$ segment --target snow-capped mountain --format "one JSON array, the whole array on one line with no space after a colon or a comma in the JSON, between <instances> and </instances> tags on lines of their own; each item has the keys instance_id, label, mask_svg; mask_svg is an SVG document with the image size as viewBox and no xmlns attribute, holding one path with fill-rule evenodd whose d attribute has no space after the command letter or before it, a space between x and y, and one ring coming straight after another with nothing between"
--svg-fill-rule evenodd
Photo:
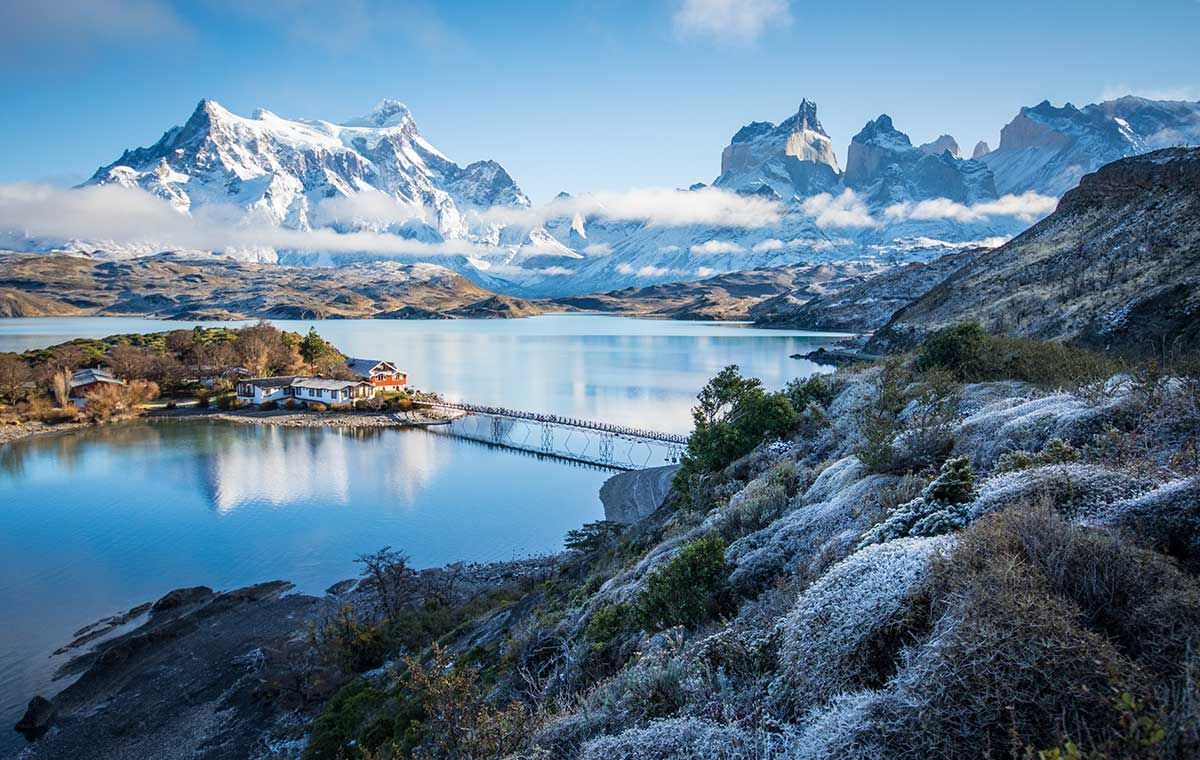
<instances>
[{"instance_id":1,"label":"snow-capped mountain","mask_svg":"<svg viewBox=\"0 0 1200 760\"><path fill-rule=\"evenodd\" d=\"M711 185L622 199L603 194L561 195L537 209L496 161L455 164L421 135L407 106L387 99L366 115L341 122L283 118L261 109L243 118L206 99L182 126L171 128L153 146L127 151L84 185L135 188L166 200L183 217L206 222L215 208L222 223L255 231L209 250L193 236L180 244L158 245L155 240L63 239L19 229L0 230L0 241L23 250L64 250L111 257L143 256L165 250L296 264L335 265L397 257L439 263L493 290L519 295L560 296L691 279L758 267L841 260L914 261L981 244L998 245L1053 209L1054 199L1099 165L1160 146L1200 142L1200 104L1125 98L1083 107L1040 105L1022 110L1004 130L997 150L980 141L967 159L948 133L918 146L884 114L868 122L850 141L844 170L810 100L778 124L756 120L738 130L720 154L720 173ZM679 216L680 207L739 207L753 219L732 220L722 212ZM670 214L641 213L664 199L669 194ZM270 243L255 237L263 229L312 235L268 235ZM328 247L329 233L337 233L337 248Z\"/></svg>"},{"instance_id":2,"label":"snow-capped mountain","mask_svg":"<svg viewBox=\"0 0 1200 760\"><path fill-rule=\"evenodd\" d=\"M1018 193L1030 190L1049 195L1060 196L1077 185L1082 176L1118 159L1161 148L1200 143L1200 102L1159 101L1127 96L1078 108L1069 103L1060 108L1045 101L1033 107L1023 107L1015 118L1002 129L1000 147L980 158L993 172L999 193Z\"/></svg>"},{"instance_id":3,"label":"snow-capped mountain","mask_svg":"<svg viewBox=\"0 0 1200 760\"><path fill-rule=\"evenodd\" d=\"M463 167L450 160L421 136L407 106L395 100L383 100L367 115L338 124L319 120L289 120L259 108L250 118L235 115L213 100L202 100L184 126L170 128L155 145L126 152L116 161L98 170L85 185L115 184L140 188L165 199L181 211L189 212L206 205L229 204L251 213L260 221L302 231L325 225L344 231L369 228L429 242L499 234L497 230L472 231L466 215L470 210L497 206L528 207L531 203L505 170L495 161L479 161ZM366 197L375 202L361 210L375 209L375 214L357 213L354 204L324 206L332 199ZM380 201L399 204L394 213L379 213Z\"/></svg>"},{"instance_id":4,"label":"snow-capped mountain","mask_svg":"<svg viewBox=\"0 0 1200 760\"><path fill-rule=\"evenodd\" d=\"M832 141L819 122L815 103L804 98L796 114L776 125L769 122L752 122L738 131L721 154L721 173L713 185L741 193L788 199L796 196L805 197L836 188L841 173L834 153Z\"/></svg>"}]
</instances>

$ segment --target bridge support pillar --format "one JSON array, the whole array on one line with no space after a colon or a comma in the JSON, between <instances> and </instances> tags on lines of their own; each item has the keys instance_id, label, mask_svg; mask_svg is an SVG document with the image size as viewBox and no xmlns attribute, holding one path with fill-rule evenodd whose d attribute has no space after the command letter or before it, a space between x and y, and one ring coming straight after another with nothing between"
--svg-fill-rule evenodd
<instances>
[{"instance_id":1,"label":"bridge support pillar","mask_svg":"<svg viewBox=\"0 0 1200 760\"><path fill-rule=\"evenodd\" d=\"M504 436L503 425L503 420L497 416L493 416L491 419L491 431L493 442L498 443L502 442Z\"/></svg>"},{"instance_id":2,"label":"bridge support pillar","mask_svg":"<svg viewBox=\"0 0 1200 760\"><path fill-rule=\"evenodd\" d=\"M547 423L543 423L541 427L541 448L544 453L552 453L554 449L554 433L553 426Z\"/></svg>"}]
</instances>

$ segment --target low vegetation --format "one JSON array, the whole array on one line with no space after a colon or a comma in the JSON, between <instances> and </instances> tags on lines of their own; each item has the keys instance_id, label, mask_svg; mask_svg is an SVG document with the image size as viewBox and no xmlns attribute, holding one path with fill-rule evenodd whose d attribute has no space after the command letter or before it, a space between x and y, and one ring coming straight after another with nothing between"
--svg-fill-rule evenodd
<instances>
[{"instance_id":1,"label":"low vegetation","mask_svg":"<svg viewBox=\"0 0 1200 760\"><path fill-rule=\"evenodd\" d=\"M565 553L535 576L439 591L390 549L363 559L363 587L373 601L332 619L313 639L344 685L316 723L305 755L310 758L563 757L681 760L688 758L1087 758L1176 759L1200 754L1200 525L1196 461L1200 382L1182 367L1128 367L1115 379L1089 356L1031 342L1003 343L968 327L935 338L912 355L791 384L776 394L728 367L699 395L696 431L665 507L636 525L594 522L569 533Z\"/></svg>"}]
</instances>

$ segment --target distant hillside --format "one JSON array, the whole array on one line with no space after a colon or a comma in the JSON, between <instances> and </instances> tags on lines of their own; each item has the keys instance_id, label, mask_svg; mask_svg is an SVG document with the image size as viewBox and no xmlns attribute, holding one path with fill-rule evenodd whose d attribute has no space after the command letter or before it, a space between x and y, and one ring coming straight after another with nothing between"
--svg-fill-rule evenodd
<instances>
[{"instance_id":1,"label":"distant hillside","mask_svg":"<svg viewBox=\"0 0 1200 760\"><path fill-rule=\"evenodd\" d=\"M867 262L840 262L829 264L800 264L778 267L766 267L719 275L697 281L670 283L555 299L554 304L571 309L619 313L624 315L700 320L749 320L763 304L784 296L794 301L824 296L868 280L884 270L884 265Z\"/></svg>"},{"instance_id":2,"label":"distant hillside","mask_svg":"<svg viewBox=\"0 0 1200 760\"><path fill-rule=\"evenodd\" d=\"M409 318L518 317L539 313L540 309L524 299L499 296L442 267L430 264L370 263L331 268L293 267L236 262L224 259L188 259L165 255L115 262L60 255L0 254L0 316L17 317L73 315L144 316L168 319L311 318Z\"/></svg>"},{"instance_id":3,"label":"distant hillside","mask_svg":"<svg viewBox=\"0 0 1200 760\"><path fill-rule=\"evenodd\" d=\"M928 292L965 264L973 260L983 249L971 249L958 253L951 253L928 262L912 263L891 269L846 289L819 295L806 301L804 293L788 292L763 301L754 308L755 325L765 327L860 332L873 331L887 324L894 312Z\"/></svg>"},{"instance_id":4,"label":"distant hillside","mask_svg":"<svg viewBox=\"0 0 1200 760\"><path fill-rule=\"evenodd\" d=\"M912 304L898 310L870 347L879 350L910 346L924 334L955 322L976 321L992 332L1056 340L1135 353L1161 349L1166 343L1178 349L1200 348L1200 148L1171 148L1113 162L1084 177L1077 188L1066 194L1053 214L1004 246L983 253Z\"/></svg>"}]
</instances>

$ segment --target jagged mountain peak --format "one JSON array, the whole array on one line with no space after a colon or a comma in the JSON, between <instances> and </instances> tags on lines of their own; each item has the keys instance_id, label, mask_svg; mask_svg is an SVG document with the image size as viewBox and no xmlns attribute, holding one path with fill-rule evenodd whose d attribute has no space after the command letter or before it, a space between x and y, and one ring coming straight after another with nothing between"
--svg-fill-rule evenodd
<instances>
[{"instance_id":1,"label":"jagged mountain peak","mask_svg":"<svg viewBox=\"0 0 1200 760\"><path fill-rule=\"evenodd\" d=\"M976 144L972 154L972 159L979 159L985 156L991 152L991 149L987 142L981 140Z\"/></svg>"},{"instance_id":2,"label":"jagged mountain peak","mask_svg":"<svg viewBox=\"0 0 1200 760\"><path fill-rule=\"evenodd\" d=\"M383 128L403 126L413 122L410 109L401 101L394 99L384 98L367 114L343 122L343 126L356 127L370 127Z\"/></svg>"},{"instance_id":3,"label":"jagged mountain peak","mask_svg":"<svg viewBox=\"0 0 1200 760\"><path fill-rule=\"evenodd\" d=\"M960 148L955 138L948 134L942 134L936 139L930 142L918 146L920 150L928 154L935 155L940 155L945 152L949 152L953 157L957 158L961 157Z\"/></svg>"}]
</instances>

